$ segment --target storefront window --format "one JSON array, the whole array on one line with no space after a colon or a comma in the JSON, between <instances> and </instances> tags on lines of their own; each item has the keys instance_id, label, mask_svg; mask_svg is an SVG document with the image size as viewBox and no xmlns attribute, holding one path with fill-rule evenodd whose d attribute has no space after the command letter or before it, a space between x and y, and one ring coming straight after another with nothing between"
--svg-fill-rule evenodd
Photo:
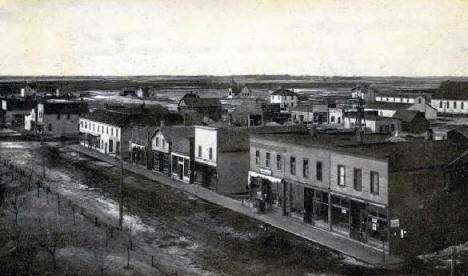
<instances>
[{"instance_id":1,"label":"storefront window","mask_svg":"<svg viewBox=\"0 0 468 276\"><path fill-rule=\"evenodd\" d=\"M337 196L332 196L332 229L337 232L345 233L349 233L350 227L349 223L350 221L349 199L345 199Z\"/></svg>"},{"instance_id":2,"label":"storefront window","mask_svg":"<svg viewBox=\"0 0 468 276\"><path fill-rule=\"evenodd\" d=\"M368 229L367 229L369 240L368 238L369 243L374 243L380 247L382 241L387 241L387 222L386 209L377 206L369 205L368 210L369 210L368 221Z\"/></svg>"},{"instance_id":3,"label":"storefront window","mask_svg":"<svg viewBox=\"0 0 468 276\"><path fill-rule=\"evenodd\" d=\"M328 221L328 193L316 190L314 194L313 205L313 217L314 221L317 226L322 226L327 227Z\"/></svg>"}]
</instances>

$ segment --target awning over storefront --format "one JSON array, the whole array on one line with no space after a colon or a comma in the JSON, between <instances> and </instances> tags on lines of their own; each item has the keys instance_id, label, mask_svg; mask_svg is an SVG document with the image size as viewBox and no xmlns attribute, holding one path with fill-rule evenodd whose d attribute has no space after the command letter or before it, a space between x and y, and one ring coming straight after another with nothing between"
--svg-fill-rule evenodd
<instances>
[{"instance_id":1,"label":"awning over storefront","mask_svg":"<svg viewBox=\"0 0 468 276\"><path fill-rule=\"evenodd\" d=\"M330 190L330 194L336 196L340 197L344 197L352 200L355 201L362 203L371 205L382 208L386 208L386 205L381 204L377 203L362 199L350 196L342 193L331 191Z\"/></svg>"},{"instance_id":2,"label":"awning over storefront","mask_svg":"<svg viewBox=\"0 0 468 276\"><path fill-rule=\"evenodd\" d=\"M248 184L250 188L250 185L251 177L258 177L269 180L270 182L275 183L280 183L282 179L274 177L265 175L256 172L250 171L248 173Z\"/></svg>"}]
</instances>

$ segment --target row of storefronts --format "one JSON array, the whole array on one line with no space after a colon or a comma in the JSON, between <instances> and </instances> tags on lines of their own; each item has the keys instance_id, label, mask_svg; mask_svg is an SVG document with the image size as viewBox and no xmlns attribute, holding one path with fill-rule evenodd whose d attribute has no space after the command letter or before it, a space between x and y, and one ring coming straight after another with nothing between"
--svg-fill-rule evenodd
<instances>
[{"instance_id":1,"label":"row of storefronts","mask_svg":"<svg viewBox=\"0 0 468 276\"><path fill-rule=\"evenodd\" d=\"M385 206L334 192L323 188L298 183L251 171L249 173L248 183L250 194L250 199L259 212L276 212L302 221L312 226L354 239L380 249L384 247L388 250L388 215Z\"/></svg>"}]
</instances>

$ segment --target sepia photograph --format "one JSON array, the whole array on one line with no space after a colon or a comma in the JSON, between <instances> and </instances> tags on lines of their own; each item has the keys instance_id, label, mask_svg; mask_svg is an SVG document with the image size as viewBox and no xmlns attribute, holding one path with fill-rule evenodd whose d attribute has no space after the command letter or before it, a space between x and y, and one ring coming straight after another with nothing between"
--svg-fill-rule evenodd
<instances>
[{"instance_id":1,"label":"sepia photograph","mask_svg":"<svg viewBox=\"0 0 468 276\"><path fill-rule=\"evenodd\" d=\"M0 0L0 276L179 276L183 275L354 276L468 276L468 1L462 0L134 0Z\"/></svg>"}]
</instances>

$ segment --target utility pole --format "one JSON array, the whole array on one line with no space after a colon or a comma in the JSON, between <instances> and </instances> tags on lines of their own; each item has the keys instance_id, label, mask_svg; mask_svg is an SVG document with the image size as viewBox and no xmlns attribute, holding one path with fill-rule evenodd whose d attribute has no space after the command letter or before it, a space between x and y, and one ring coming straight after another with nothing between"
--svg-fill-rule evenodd
<instances>
[{"instance_id":1,"label":"utility pole","mask_svg":"<svg viewBox=\"0 0 468 276\"><path fill-rule=\"evenodd\" d=\"M42 178L44 181L45 177L45 160L44 156L45 152L44 135L44 127L42 128L41 141L41 147L42 151L41 155L42 163Z\"/></svg>"},{"instance_id":2,"label":"utility pole","mask_svg":"<svg viewBox=\"0 0 468 276\"><path fill-rule=\"evenodd\" d=\"M119 209L119 226L122 231L123 229L123 160L122 153L120 153L120 190Z\"/></svg>"}]
</instances>

